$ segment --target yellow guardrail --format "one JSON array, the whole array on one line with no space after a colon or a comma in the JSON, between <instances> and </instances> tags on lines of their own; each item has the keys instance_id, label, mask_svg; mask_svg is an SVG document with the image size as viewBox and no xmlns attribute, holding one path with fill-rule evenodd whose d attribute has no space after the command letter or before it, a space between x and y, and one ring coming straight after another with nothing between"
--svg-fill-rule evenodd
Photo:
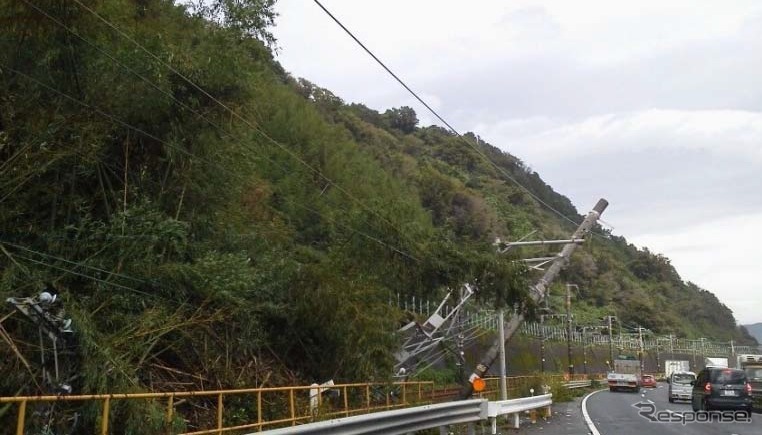
<instances>
[{"instance_id":1,"label":"yellow guardrail","mask_svg":"<svg viewBox=\"0 0 762 435\"><path fill-rule=\"evenodd\" d=\"M414 381L387 383L351 383L326 386L298 386L216 390L137 393L0 397L0 403L17 403L16 435L23 435L27 416L27 408L30 403L49 402L77 402L100 401L101 405L99 427L92 432L105 435L109 433L111 409L115 401L128 400L166 400L166 411L164 417L165 433L172 434L172 425L178 403L177 399L204 398L212 403L216 402L214 427L198 428L180 435L221 434L237 430L254 429L261 431L267 427L294 425L319 419L352 415L409 406L415 404L452 400L458 395L461 387L455 387L435 389L434 381ZM225 399L236 396L256 396L256 421L232 426L225 426ZM539 379L564 381L586 379L584 375L567 376L561 375L513 376L507 378L509 397L523 397ZM316 388L339 391L340 403L332 402L330 406L324 403L323 394L317 394L317 409L310 402L310 390ZM484 378L488 387L477 397L497 399L499 393L499 377ZM264 417L266 411L273 411L265 408L268 400L272 401L275 394L281 401L278 418L268 419ZM389 387L396 388L395 395L390 391Z\"/></svg>"},{"instance_id":2,"label":"yellow guardrail","mask_svg":"<svg viewBox=\"0 0 762 435\"><path fill-rule=\"evenodd\" d=\"M216 398L216 423L214 428L204 429L183 433L183 435L219 434L227 432L246 429L256 429L260 431L267 426L288 424L295 425L299 422L312 420L318 417L343 416L407 406L413 403L431 401L434 396L434 383L428 382L361 383L338 384L321 388L341 391L342 403L340 408L316 414L310 406L300 407L297 402L309 404L310 390L318 387L312 386L275 387L228 390L107 394L32 396L0 397L0 403L18 403L16 435L24 435L27 404L39 402L69 402L102 401L99 430L95 433L107 435L109 431L109 416L113 400L167 400L165 419L166 432L171 433L171 425L175 413L176 399L198 397ZM256 395L257 421L241 425L224 427L224 398L238 395ZM287 394L288 410L287 416L273 420L263 420L263 395ZM394 399L389 391L384 391L385 403L377 404L377 393L376 388L383 389L391 385L399 389L399 396ZM348 394L353 390L359 390L352 393L356 396L362 395L364 400L350 404ZM318 409L322 409L323 403L322 395L317 393ZM297 393L306 393L307 400L300 396L297 401Z\"/></svg>"},{"instance_id":3,"label":"yellow guardrail","mask_svg":"<svg viewBox=\"0 0 762 435\"><path fill-rule=\"evenodd\" d=\"M529 389L537 386L538 381L543 380L546 382L556 382L563 383L572 381L591 380L605 378L605 375L595 374L580 374L571 375L564 374L535 375L513 376L506 377L507 391L509 398L515 398L524 397L528 394L530 394ZM492 400L500 400L499 377L488 377L484 379L487 385L484 391L476 396L486 398ZM534 391L537 395L542 394L542 391Z\"/></svg>"}]
</instances>

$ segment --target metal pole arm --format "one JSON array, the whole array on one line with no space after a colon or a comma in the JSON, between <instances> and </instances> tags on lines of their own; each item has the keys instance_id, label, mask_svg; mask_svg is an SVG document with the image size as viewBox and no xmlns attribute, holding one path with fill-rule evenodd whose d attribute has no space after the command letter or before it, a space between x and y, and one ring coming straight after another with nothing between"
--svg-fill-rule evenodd
<instances>
[{"instance_id":1,"label":"metal pole arm","mask_svg":"<svg viewBox=\"0 0 762 435\"><path fill-rule=\"evenodd\" d=\"M539 303L544 297L547 289L567 263L572 254L578 245L577 243L568 243L563 248L558 258L554 260L552 264L536 284L530 288L530 297L535 303ZM596 205L587 215L572 236L570 240L582 239L599 218L608 205L606 199L599 199ZM472 376L483 377L497 357L501 343L499 337L487 351L477 365ZM524 313L515 312L510 321L506 322L504 330L505 341L509 340L518 329L524 319ZM459 396L460 399L468 399L473 393L473 386L469 381L463 388Z\"/></svg>"}]
</instances>

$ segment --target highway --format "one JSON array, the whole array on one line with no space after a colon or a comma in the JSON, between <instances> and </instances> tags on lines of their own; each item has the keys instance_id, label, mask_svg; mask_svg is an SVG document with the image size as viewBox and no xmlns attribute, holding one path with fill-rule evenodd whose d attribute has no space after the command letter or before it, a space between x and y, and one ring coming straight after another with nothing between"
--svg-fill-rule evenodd
<instances>
[{"instance_id":1,"label":"highway","mask_svg":"<svg viewBox=\"0 0 762 435\"><path fill-rule=\"evenodd\" d=\"M652 435L704 434L709 435L723 434L732 435L755 435L762 434L762 415L754 414L751 422L738 421L732 422L699 422L693 421L697 416L692 410L689 402L669 403L667 399L667 384L659 383L656 389L641 389L639 393L599 391L587 396L582 405L583 418L594 425L594 430L590 427L592 435L633 435L646 433ZM666 422L654 421L650 419L669 420ZM640 414L650 414L650 418Z\"/></svg>"}]
</instances>

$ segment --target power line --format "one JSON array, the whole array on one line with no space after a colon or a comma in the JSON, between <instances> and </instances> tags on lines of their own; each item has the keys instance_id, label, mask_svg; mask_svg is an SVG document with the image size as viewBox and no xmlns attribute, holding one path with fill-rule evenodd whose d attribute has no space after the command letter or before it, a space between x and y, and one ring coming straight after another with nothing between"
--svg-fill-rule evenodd
<instances>
[{"instance_id":1,"label":"power line","mask_svg":"<svg viewBox=\"0 0 762 435\"><path fill-rule=\"evenodd\" d=\"M164 66L233 116L238 119L298 162L345 195L364 209L374 215L378 217L398 233L405 234L400 230L388 219L380 214L371 207L367 205L348 191L328 177L319 170L312 166L297 154L270 136L237 112L233 110L183 74L120 29L114 24L80 1L73 0L79 5L127 40Z\"/></svg>"},{"instance_id":2,"label":"power line","mask_svg":"<svg viewBox=\"0 0 762 435\"><path fill-rule=\"evenodd\" d=\"M42 82L24 73L6 65L0 63L0 69L4 69L19 75L56 94L97 113L105 117L113 122L146 136L170 148L175 149L187 155L187 156L196 158L208 164L216 166L220 170L229 174L235 177L239 177L242 175L234 173L228 169L213 162L167 142L156 136L130 124L98 108L69 95ZM305 208L327 220L338 224L344 228L364 237L418 262L421 262L418 258L402 250L365 233L354 229L347 225L338 223L334 220L315 210L294 201L288 198L284 198L285 201L298 207ZM281 212L268 204L264 205L276 213Z\"/></svg>"},{"instance_id":3,"label":"power line","mask_svg":"<svg viewBox=\"0 0 762 435\"><path fill-rule=\"evenodd\" d=\"M383 246L394 252L399 254L416 262L421 262L421 260L414 256L391 245L377 238L359 230L353 229L333 219L321 214L316 210L310 207L294 202L291 203L296 206L319 215L330 222L347 229L349 229L355 233L358 234Z\"/></svg>"},{"instance_id":4,"label":"power line","mask_svg":"<svg viewBox=\"0 0 762 435\"><path fill-rule=\"evenodd\" d=\"M108 25L113 29L154 58L230 113L235 115L253 129L288 153L325 180L358 204L367 211L380 218L399 234L405 234L384 217L342 188L318 170L311 166L281 144L270 137L229 108L164 61L128 36L107 20L85 5L77 1L77 3ZM56 19L27 0L22 0L49 19L104 55L121 67L125 69L180 105L198 116L222 133L231 137L230 133L197 111L191 108L166 91L157 86L147 78L117 59L109 53L86 39L60 21ZM411 259L419 261L417 258L376 238L357 230L354 231ZM289 170L281 164L266 156L262 157L285 170ZM347 225L339 224L345 228L350 229ZM318 214L315 210L310 210Z\"/></svg>"},{"instance_id":5,"label":"power line","mask_svg":"<svg viewBox=\"0 0 762 435\"><path fill-rule=\"evenodd\" d=\"M25 251L29 253L48 258L53 259L74 265L74 266L87 269L130 280L138 283L145 284L146 281L116 272L110 271L93 266L59 257L38 251L4 240L0 240L0 245L10 246L16 249Z\"/></svg>"},{"instance_id":6,"label":"power line","mask_svg":"<svg viewBox=\"0 0 762 435\"><path fill-rule=\"evenodd\" d=\"M108 281L67 268L42 261L16 253L14 256L36 264L40 265L85 278L107 285L121 289L145 296L152 297L158 297L163 299L167 299L155 294L153 294L112 282Z\"/></svg>"},{"instance_id":7,"label":"power line","mask_svg":"<svg viewBox=\"0 0 762 435\"><path fill-rule=\"evenodd\" d=\"M168 147L176 150L190 157L198 158L203 161L204 157L199 157L186 150L175 146L140 128L132 125L94 106L61 91L23 72L1 63L0 64L0 69L6 70L23 77L46 89L47 90L67 99L68 100L95 112L111 121L124 127L139 133Z\"/></svg>"},{"instance_id":8,"label":"power line","mask_svg":"<svg viewBox=\"0 0 762 435\"><path fill-rule=\"evenodd\" d=\"M159 294L146 292L132 287L109 281L68 268L15 253L11 256L42 266L77 276L109 286L147 297L159 299L172 304L178 307L184 307L186 303ZM79 264L67 259L48 254L38 253L52 259L58 260L67 263ZM139 279L122 274L117 274L108 272L114 275L130 279L134 281L141 282ZM12 246L14 245L6 242L0 242L0 246L7 245ZM144 283L147 281L141 281Z\"/></svg>"},{"instance_id":9,"label":"power line","mask_svg":"<svg viewBox=\"0 0 762 435\"><path fill-rule=\"evenodd\" d=\"M95 50L108 58L120 67L126 70L165 96L179 105L184 109L196 115L201 119L213 127L225 137L241 140L233 136L232 134L200 112L181 101L169 92L163 89L146 77L124 63L106 50L95 44L84 37L73 29L27 0L21 0L54 23L76 37ZM272 159L268 159L270 162L275 163Z\"/></svg>"},{"instance_id":10,"label":"power line","mask_svg":"<svg viewBox=\"0 0 762 435\"><path fill-rule=\"evenodd\" d=\"M424 106L439 120L445 125L460 139L508 179L521 188L537 201L551 211L572 224L579 225L579 224L556 209L539 197L513 177L503 168L493 161L476 146L472 144L468 141L453 127L402 80L388 67L327 9L318 0L313 1L335 22L369 55L400 84L418 101Z\"/></svg>"}]
</instances>

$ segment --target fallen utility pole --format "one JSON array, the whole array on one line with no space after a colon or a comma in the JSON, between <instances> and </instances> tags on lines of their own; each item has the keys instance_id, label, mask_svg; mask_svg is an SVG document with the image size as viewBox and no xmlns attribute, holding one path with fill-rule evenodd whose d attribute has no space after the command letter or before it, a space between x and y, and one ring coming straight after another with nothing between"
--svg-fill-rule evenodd
<instances>
[{"instance_id":1,"label":"fallen utility pole","mask_svg":"<svg viewBox=\"0 0 762 435\"><path fill-rule=\"evenodd\" d=\"M547 289L560 272L567 264L578 243L569 243L564 246L561 252L537 283L530 288L530 297L535 303L539 303L545 296ZM459 396L460 399L467 399L474 393L472 380L483 377L497 358L501 344L499 337L487 351L464 386ZM593 210L589 212L572 236L572 240L583 238L596 222L608 205L606 199L599 199ZM504 326L504 340L508 341L518 329L524 319L524 313L516 312Z\"/></svg>"}]
</instances>

